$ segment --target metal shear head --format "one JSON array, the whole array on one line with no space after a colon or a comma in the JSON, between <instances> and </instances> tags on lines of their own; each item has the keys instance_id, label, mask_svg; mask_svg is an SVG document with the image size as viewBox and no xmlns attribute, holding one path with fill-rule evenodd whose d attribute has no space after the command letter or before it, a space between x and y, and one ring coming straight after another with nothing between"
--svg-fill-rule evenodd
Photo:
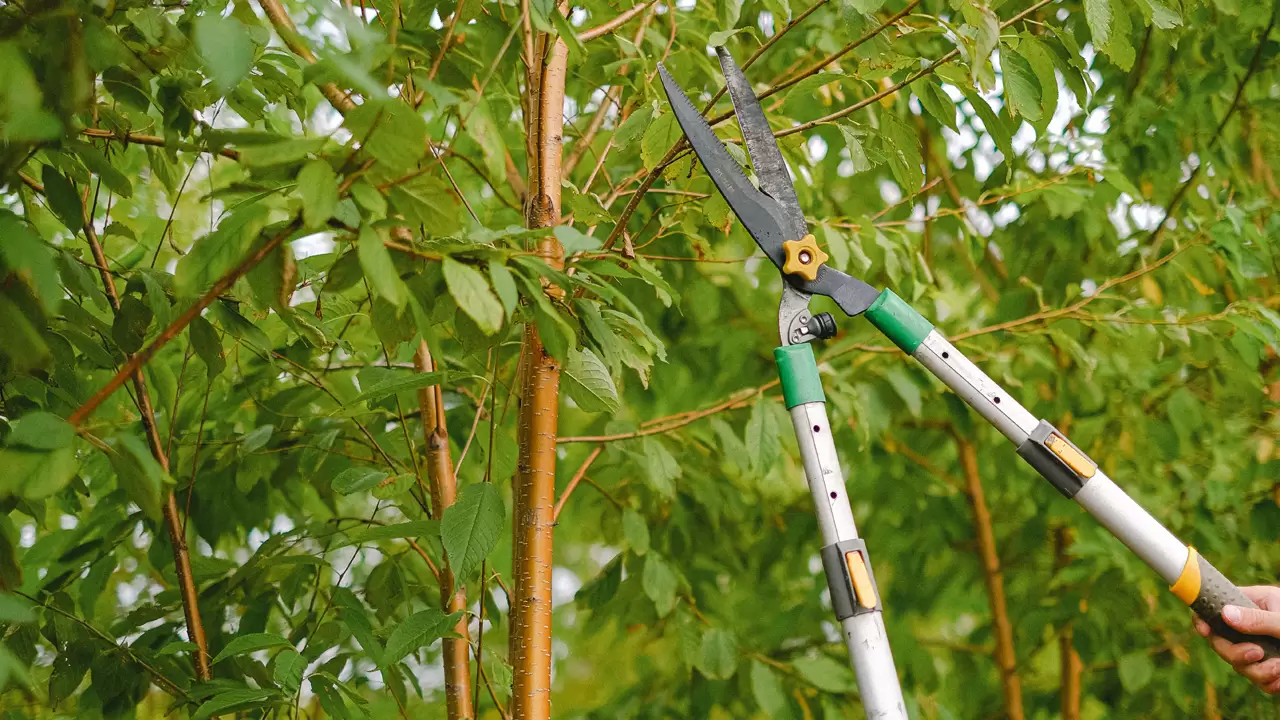
<instances>
[{"instance_id":1,"label":"metal shear head","mask_svg":"<svg viewBox=\"0 0 1280 720\"><path fill-rule=\"evenodd\" d=\"M862 313L880 294L873 287L825 264L827 257L809 231L787 167L758 99L746 77L725 48L715 48L742 133L760 188L751 183L700 113L660 62L660 77L678 123L712 181L753 239L784 276L784 290L779 312L779 328L783 346L833 335L835 327L830 315L811 317L807 307L813 294L829 296L851 317Z\"/></svg>"}]
</instances>

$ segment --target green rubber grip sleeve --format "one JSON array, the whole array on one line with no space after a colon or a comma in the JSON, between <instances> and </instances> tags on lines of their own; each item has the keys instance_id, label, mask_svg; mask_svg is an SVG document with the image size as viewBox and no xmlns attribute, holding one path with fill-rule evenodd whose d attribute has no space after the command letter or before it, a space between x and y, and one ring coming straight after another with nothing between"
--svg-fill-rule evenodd
<instances>
[{"instance_id":1,"label":"green rubber grip sleeve","mask_svg":"<svg viewBox=\"0 0 1280 720\"><path fill-rule=\"evenodd\" d=\"M812 349L808 343L775 348L774 354L783 391L785 404L788 409L809 402L826 402Z\"/></svg>"},{"instance_id":2,"label":"green rubber grip sleeve","mask_svg":"<svg viewBox=\"0 0 1280 720\"><path fill-rule=\"evenodd\" d=\"M908 355L912 355L933 329L932 324L912 308L891 290L885 289L868 308L865 313L869 321Z\"/></svg>"}]
</instances>

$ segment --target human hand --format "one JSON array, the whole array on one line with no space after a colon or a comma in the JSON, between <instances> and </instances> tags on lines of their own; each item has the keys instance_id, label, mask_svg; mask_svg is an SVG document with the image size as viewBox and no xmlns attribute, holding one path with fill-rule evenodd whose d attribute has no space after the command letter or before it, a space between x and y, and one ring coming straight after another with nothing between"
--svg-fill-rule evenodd
<instances>
[{"instance_id":1,"label":"human hand","mask_svg":"<svg viewBox=\"0 0 1280 720\"><path fill-rule=\"evenodd\" d=\"M1235 643L1213 633L1209 625L1197 616L1194 621L1197 632L1208 640L1216 653L1237 671L1265 693L1280 694L1280 658L1263 659L1263 649L1256 644L1247 642ZM1257 605L1259 609L1225 606L1222 612L1224 621L1233 628L1245 633L1280 638L1280 587L1266 586L1240 587L1243 593Z\"/></svg>"}]
</instances>

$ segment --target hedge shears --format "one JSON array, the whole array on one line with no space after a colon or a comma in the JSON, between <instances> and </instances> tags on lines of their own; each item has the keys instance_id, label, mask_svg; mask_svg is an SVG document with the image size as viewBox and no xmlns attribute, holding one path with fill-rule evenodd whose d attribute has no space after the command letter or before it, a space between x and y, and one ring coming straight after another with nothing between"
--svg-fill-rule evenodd
<instances>
[{"instance_id":1,"label":"hedge shears","mask_svg":"<svg viewBox=\"0 0 1280 720\"><path fill-rule=\"evenodd\" d=\"M762 108L745 75L725 49L717 47L719 61L758 184L754 186L662 64L659 73L676 119L697 157L737 218L784 277L778 319L781 344L774 351L786 405L792 420L823 538L822 558L834 612L841 623L866 714L870 719L908 717L883 622L882 604L865 543L858 536L825 408L825 398L810 341L833 337L837 326L830 313L811 314L808 306L813 295L827 296L850 317L863 315L901 350L914 358L1013 443L1018 454L1064 496L1073 499L1168 583L1173 593L1227 640L1259 644L1267 657L1280 657L1280 640L1245 635L1227 625L1220 616L1223 606L1257 607L1238 588L1192 547L1184 544L1108 477L1097 463L1046 420L1037 418L964 356L932 324L889 289L879 290L826 264L827 257L808 230L790 175Z\"/></svg>"}]
</instances>

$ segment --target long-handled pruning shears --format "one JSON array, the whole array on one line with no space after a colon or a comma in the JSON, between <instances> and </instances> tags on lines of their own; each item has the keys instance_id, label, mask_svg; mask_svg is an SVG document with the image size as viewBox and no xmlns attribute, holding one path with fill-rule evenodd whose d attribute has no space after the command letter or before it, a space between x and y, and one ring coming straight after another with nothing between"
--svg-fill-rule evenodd
<instances>
[{"instance_id":1,"label":"long-handled pruning shears","mask_svg":"<svg viewBox=\"0 0 1280 720\"><path fill-rule=\"evenodd\" d=\"M825 400L809 341L835 335L835 321L829 314L811 315L808 304L813 294L828 296L849 316L863 315L903 351L912 356L1011 441L1022 458L1066 496L1076 501L1168 583L1172 591L1222 636L1232 641L1258 644L1268 658L1280 656L1280 640L1245 635L1226 625L1221 616L1223 606L1257 607L1236 586L1191 547L1181 542L1103 473L1095 462L1048 422L1034 416L965 357L925 319L889 289L881 291L825 264L827 257L808 231L791 179L764 113L743 72L724 48L716 49L759 187L753 185L664 67L658 69L676 118L705 170L751 236L783 275L783 294L779 310L780 345L774 352L824 539L822 557L835 612L841 621L867 716L873 718L907 717L881 614L882 607L863 541L858 538L825 410Z\"/></svg>"}]
</instances>

